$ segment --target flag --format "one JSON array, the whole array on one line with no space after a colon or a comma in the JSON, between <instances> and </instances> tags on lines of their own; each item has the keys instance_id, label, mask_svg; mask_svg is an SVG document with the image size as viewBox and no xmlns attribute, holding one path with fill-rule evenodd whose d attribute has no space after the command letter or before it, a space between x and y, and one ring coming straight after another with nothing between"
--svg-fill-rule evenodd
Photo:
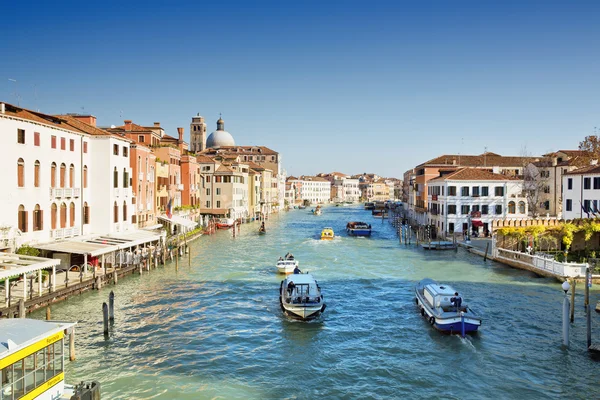
<instances>
[{"instance_id":1,"label":"flag","mask_svg":"<svg viewBox=\"0 0 600 400\"><path fill-rule=\"evenodd\" d=\"M600 211L597 206L597 200L593 200L591 204L592 211L592 215L593 213L594 217L598 217L598 215L600 212Z\"/></svg>"},{"instance_id":2,"label":"flag","mask_svg":"<svg viewBox=\"0 0 600 400\"><path fill-rule=\"evenodd\" d=\"M166 208L166 214L169 219L172 218L172 209L171 211L172 205L172 200L170 197Z\"/></svg>"}]
</instances>

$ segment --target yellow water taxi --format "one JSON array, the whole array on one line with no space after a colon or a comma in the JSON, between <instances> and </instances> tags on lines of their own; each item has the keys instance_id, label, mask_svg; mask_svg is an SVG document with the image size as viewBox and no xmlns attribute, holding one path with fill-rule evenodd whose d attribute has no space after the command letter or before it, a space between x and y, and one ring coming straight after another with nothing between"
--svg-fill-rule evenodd
<instances>
[{"instance_id":1,"label":"yellow water taxi","mask_svg":"<svg viewBox=\"0 0 600 400\"><path fill-rule=\"evenodd\" d=\"M329 227L327 227L323 229L321 233L321 240L333 240L335 235L333 229Z\"/></svg>"}]
</instances>

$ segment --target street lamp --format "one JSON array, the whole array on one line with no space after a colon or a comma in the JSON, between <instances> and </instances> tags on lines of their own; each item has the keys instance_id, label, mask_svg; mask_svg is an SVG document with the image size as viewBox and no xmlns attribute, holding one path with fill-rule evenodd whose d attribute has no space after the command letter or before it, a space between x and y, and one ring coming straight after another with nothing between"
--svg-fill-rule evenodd
<instances>
[{"instance_id":1,"label":"street lamp","mask_svg":"<svg viewBox=\"0 0 600 400\"><path fill-rule=\"evenodd\" d=\"M563 345L567 348L569 345L569 327L570 329L569 320L569 313L570 305L569 300L567 294L570 288L570 285L568 281L564 281L562 284L562 288L565 294L563 302L563 322L562 326L563 338Z\"/></svg>"}]
</instances>

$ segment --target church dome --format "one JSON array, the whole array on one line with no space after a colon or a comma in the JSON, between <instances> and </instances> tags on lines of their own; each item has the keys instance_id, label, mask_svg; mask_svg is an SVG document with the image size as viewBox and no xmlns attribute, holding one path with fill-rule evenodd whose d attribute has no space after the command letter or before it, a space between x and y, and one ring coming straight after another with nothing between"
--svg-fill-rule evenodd
<instances>
[{"instance_id":1,"label":"church dome","mask_svg":"<svg viewBox=\"0 0 600 400\"><path fill-rule=\"evenodd\" d=\"M224 122L221 117L217 122L217 130L211 133L208 137L206 143L206 148L216 148L226 146L235 146L234 140L231 134L224 130Z\"/></svg>"}]
</instances>

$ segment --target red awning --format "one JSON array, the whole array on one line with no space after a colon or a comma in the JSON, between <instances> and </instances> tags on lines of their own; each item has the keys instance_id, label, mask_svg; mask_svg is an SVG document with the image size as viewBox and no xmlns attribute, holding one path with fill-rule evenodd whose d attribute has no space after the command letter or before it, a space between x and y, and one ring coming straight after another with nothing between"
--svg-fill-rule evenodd
<instances>
[{"instance_id":1,"label":"red awning","mask_svg":"<svg viewBox=\"0 0 600 400\"><path fill-rule=\"evenodd\" d=\"M477 219L475 219L470 222L472 222L472 226L475 227L483 227L484 225L482 221Z\"/></svg>"}]
</instances>

